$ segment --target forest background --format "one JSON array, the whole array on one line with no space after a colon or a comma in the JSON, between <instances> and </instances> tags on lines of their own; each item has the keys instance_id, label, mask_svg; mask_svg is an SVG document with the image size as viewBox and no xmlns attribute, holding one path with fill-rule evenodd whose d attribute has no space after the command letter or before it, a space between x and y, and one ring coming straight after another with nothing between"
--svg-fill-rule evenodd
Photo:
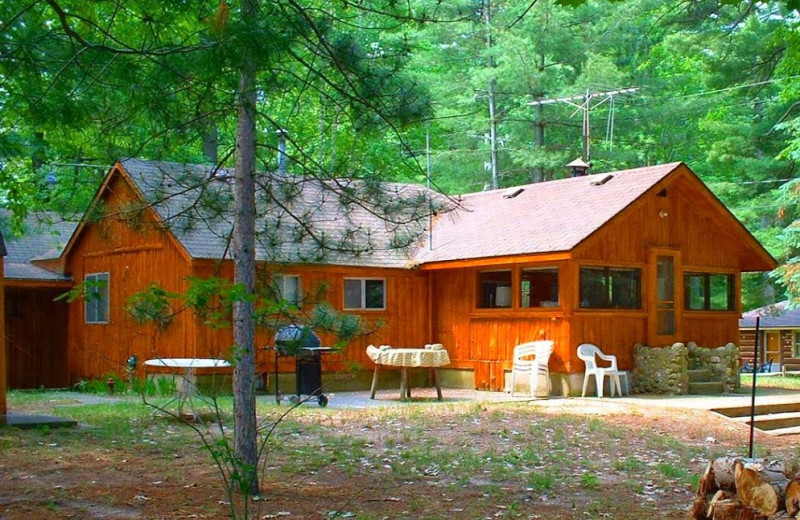
<instances>
[{"instance_id":1,"label":"forest background","mask_svg":"<svg viewBox=\"0 0 800 520\"><path fill-rule=\"evenodd\" d=\"M566 7L550 0L412 1L399 8L392 1L371 9L368 2L325 5L325 21L312 26L336 36L324 37L340 73L336 84L292 45L303 36L299 15L273 19L271 40L293 61L275 60L258 79L258 169L413 182L454 194L567 177L566 164L587 152L581 138L586 114L593 173L684 160L783 265L776 273L744 277L743 306L747 309L800 293L798 217L800 134L800 17L792 2L748 2L628 0L622 2L594 1ZM224 4L144 2L94 2L94 26L105 15L143 45L174 36L189 46L175 46L172 56L163 45L147 59L160 65L148 68L146 60L126 61L124 51L97 67L103 48L82 47L58 26L54 10L33 24L25 2L4 2L0 16L0 191L4 205L19 217L32 210L58 211L67 218L80 218L112 162L124 156L229 166L234 162L236 105L228 102L236 87L218 71L232 48L214 44L233 33ZM290 2L296 14L312 16L324 4ZM184 77L185 89L174 80L182 66L193 73ZM367 111L354 108L354 99L379 109ZM279 56L266 46L252 51ZM289 161L278 165L281 150ZM109 30L106 45L116 44Z\"/></svg>"}]
</instances>

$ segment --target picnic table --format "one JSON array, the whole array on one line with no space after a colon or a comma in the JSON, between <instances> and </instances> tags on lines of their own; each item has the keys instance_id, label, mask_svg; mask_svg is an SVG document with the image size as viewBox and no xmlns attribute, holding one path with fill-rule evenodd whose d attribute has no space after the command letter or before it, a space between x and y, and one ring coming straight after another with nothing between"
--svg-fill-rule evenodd
<instances>
[{"instance_id":1,"label":"picnic table","mask_svg":"<svg viewBox=\"0 0 800 520\"><path fill-rule=\"evenodd\" d=\"M401 368L400 391L400 399L404 400L411 397L410 389L407 372L408 368L425 368L431 370L438 400L442 401L442 395L438 368L450 363L449 355L441 344L429 344L422 348L396 348L386 345L378 347L371 345L367 347L367 355L375 364L370 396L371 399L375 399L379 372L381 366L392 367L397 367Z\"/></svg>"}]
</instances>

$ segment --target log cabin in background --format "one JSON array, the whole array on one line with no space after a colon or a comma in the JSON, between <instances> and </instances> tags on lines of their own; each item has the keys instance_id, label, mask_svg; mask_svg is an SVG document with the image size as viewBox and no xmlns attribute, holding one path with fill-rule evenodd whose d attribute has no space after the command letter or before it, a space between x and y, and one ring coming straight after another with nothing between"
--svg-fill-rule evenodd
<instances>
[{"instance_id":1,"label":"log cabin in background","mask_svg":"<svg viewBox=\"0 0 800 520\"><path fill-rule=\"evenodd\" d=\"M763 367L773 372L791 373L800 372L800 308L792 308L787 300L743 313L739 323L740 331L740 346L741 356L744 361L760 368ZM754 360L754 353L756 342L756 317L760 317L758 339L758 353Z\"/></svg>"},{"instance_id":2,"label":"log cabin in background","mask_svg":"<svg viewBox=\"0 0 800 520\"><path fill-rule=\"evenodd\" d=\"M356 379L366 387L372 365L364 353L368 344L418 347L428 343L443 343L453 362L443 371L444 385L504 390L515 344L543 338L556 342L549 366L555 394L575 394L581 387L584 365L576 356L576 346L587 341L618 357L621 370L632 370L634 344L661 346L679 341L714 347L739 340L741 272L772 270L777 262L684 163L672 163L469 194L448 200L417 185L378 184L387 205L405 199L410 205L399 205L390 226L366 207L346 201L355 184L337 181L338 196L330 193L316 180L273 176L258 187L271 211L259 216L258 261L281 296L302 304L304 297L321 298L335 308L382 324L374 334L351 341L341 353L325 357L325 377L359 366ZM23 265L6 275L6 293L12 303L5 312L11 347L28 351L25 357L10 358L11 387L58 386L122 371L131 355L141 360L156 357L229 357L232 331L207 327L204 318L185 311L164 328L137 323L125 310L127 298L156 284L170 292L185 292L191 278L232 277L229 237L232 223L229 202L230 178L213 168L129 159L114 164L98 191L92 208L73 231L63 229L61 254L43 254L28 245L33 235L8 242L10 254ZM102 288L91 301L51 302L54 295L87 280ZM290 209L324 232L314 241ZM260 349L257 362L263 372L270 370L272 355ZM200 205L196 202L207 190L214 190L216 203ZM272 331L261 330L256 346L270 345ZM433 201L439 209L429 220L424 213ZM293 361L282 360L280 371L293 371ZM32 373L23 379L13 379L16 370ZM369 248L357 245L366 238Z\"/></svg>"}]
</instances>

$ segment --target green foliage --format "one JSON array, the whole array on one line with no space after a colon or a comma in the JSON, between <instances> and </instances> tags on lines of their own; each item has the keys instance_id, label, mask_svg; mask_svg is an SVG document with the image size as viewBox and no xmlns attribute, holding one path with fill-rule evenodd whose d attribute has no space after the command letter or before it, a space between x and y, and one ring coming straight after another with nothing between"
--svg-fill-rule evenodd
<instances>
[{"instance_id":1,"label":"green foliage","mask_svg":"<svg viewBox=\"0 0 800 520\"><path fill-rule=\"evenodd\" d=\"M165 329L172 321L174 315L174 311L170 301L180 297L177 293L169 292L164 289L157 283L152 283L147 290L131 295L128 299L126 307L126 311L139 323L151 322L155 323L158 328Z\"/></svg>"}]
</instances>

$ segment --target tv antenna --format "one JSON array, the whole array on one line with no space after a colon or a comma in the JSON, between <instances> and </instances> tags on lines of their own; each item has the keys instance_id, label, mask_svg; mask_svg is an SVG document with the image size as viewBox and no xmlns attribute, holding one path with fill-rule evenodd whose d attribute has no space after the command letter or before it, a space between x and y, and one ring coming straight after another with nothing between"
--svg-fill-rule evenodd
<instances>
[{"instance_id":1,"label":"tv antenna","mask_svg":"<svg viewBox=\"0 0 800 520\"><path fill-rule=\"evenodd\" d=\"M581 110L583 116L582 133L582 159L588 164L590 164L590 111L607 102L611 108L609 118L607 129L607 137L613 140L614 102L614 97L621 94L625 94L635 92L640 89L633 87L618 90L603 92L590 92L588 89L583 95L560 98L538 100L527 103L532 106L559 103L566 103L576 108L571 117L572 117Z\"/></svg>"}]
</instances>

